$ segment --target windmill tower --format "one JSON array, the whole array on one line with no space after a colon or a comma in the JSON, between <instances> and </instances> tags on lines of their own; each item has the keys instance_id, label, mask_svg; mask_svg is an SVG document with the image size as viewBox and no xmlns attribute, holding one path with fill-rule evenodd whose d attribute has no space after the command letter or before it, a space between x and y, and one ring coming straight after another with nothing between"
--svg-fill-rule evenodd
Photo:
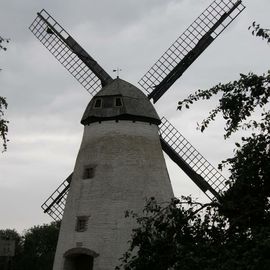
<instances>
[{"instance_id":1,"label":"windmill tower","mask_svg":"<svg viewBox=\"0 0 270 270\"><path fill-rule=\"evenodd\" d=\"M62 219L61 229L55 259L54 270L71 269L91 269L98 270L113 269L126 247L133 224L123 218L124 211L130 209L140 211L144 204L144 199L154 196L161 202L169 200L173 195L163 156L162 150L185 172L210 199L219 198L219 192L225 189L225 179L172 125L166 118L159 118L150 100L156 103L170 87L204 51L245 8L240 0L215 0L187 29L171 46L139 81L144 93L134 86L118 78L114 80L44 9L39 13L29 28L33 33L57 59L86 89L93 97L88 105L81 121L84 126L84 134L73 172L57 189L41 207L56 220Z\"/></svg>"},{"instance_id":2,"label":"windmill tower","mask_svg":"<svg viewBox=\"0 0 270 270\"><path fill-rule=\"evenodd\" d=\"M124 217L125 210L130 209L140 212L145 204L145 198L149 198L154 195L160 202L169 201L173 194L161 148L158 132L158 125L161 121L147 97L137 88L121 79L117 78L104 87L90 102L84 114L81 122L84 126L84 133L73 174L62 223L55 260L54 269L65 269L66 265L75 265L80 269L85 269L82 263L91 264L91 258L95 258L94 269L110 269L117 265L119 258L127 248L127 240L130 236L133 224ZM75 257L71 255L80 253ZM80 259L80 264L76 262Z\"/></svg>"}]
</instances>

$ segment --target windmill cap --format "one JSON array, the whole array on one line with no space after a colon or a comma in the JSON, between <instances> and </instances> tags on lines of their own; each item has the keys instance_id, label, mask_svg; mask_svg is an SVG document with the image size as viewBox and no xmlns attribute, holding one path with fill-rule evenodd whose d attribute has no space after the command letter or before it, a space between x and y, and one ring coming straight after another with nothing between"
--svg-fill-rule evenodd
<instances>
[{"instance_id":1,"label":"windmill cap","mask_svg":"<svg viewBox=\"0 0 270 270\"><path fill-rule=\"evenodd\" d=\"M161 121L157 113L152 104L147 97L143 92L133 85L119 78L116 78L109 84L104 87L92 98L87 107L82 118L81 123L85 125L95 122L105 121L112 120L126 120L147 122L159 125Z\"/></svg>"}]
</instances>

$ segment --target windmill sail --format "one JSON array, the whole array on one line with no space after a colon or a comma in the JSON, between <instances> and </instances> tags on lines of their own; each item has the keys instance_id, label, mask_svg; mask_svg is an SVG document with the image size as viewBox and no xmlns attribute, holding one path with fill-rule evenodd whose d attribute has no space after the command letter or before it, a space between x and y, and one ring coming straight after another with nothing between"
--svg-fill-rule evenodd
<instances>
[{"instance_id":1,"label":"windmill sail","mask_svg":"<svg viewBox=\"0 0 270 270\"><path fill-rule=\"evenodd\" d=\"M76 79L92 96L99 91L101 87L109 83L112 79L92 57L69 35L56 20L53 19L48 12L43 9L41 12L37 13L37 16L29 28L31 31L40 41L55 57Z\"/></svg>"},{"instance_id":2,"label":"windmill sail","mask_svg":"<svg viewBox=\"0 0 270 270\"><path fill-rule=\"evenodd\" d=\"M59 186L50 196L42 205L41 208L43 209L44 213L46 213L52 217L55 221L60 221L62 218L64 211L67 195L69 190L70 184L72 177L72 172L68 177L68 178L63 181Z\"/></svg>"},{"instance_id":3,"label":"windmill sail","mask_svg":"<svg viewBox=\"0 0 270 270\"><path fill-rule=\"evenodd\" d=\"M186 70L199 56L226 28L245 8L241 0L215 0L212 4L208 6L204 12L200 15L168 49L141 79L139 83L148 94L150 99L153 98L154 104Z\"/></svg>"},{"instance_id":4,"label":"windmill sail","mask_svg":"<svg viewBox=\"0 0 270 270\"><path fill-rule=\"evenodd\" d=\"M161 144L163 149L174 162L192 179L195 183L211 200L215 198L219 198L219 192L227 190L226 182L226 178L217 170L195 149L175 127L164 117L161 119L162 123L160 126L160 130Z\"/></svg>"}]
</instances>

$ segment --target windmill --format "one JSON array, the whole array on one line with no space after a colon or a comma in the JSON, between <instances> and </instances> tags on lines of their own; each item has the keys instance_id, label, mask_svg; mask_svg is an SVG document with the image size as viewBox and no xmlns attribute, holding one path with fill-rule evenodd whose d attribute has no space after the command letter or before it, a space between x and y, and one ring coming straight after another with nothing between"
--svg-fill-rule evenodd
<instances>
[{"instance_id":1,"label":"windmill","mask_svg":"<svg viewBox=\"0 0 270 270\"><path fill-rule=\"evenodd\" d=\"M165 117L159 118L149 100L155 103L166 93L173 84L217 37L224 31L245 8L241 0L214 0L203 12L168 49L141 79L139 83L145 95L141 94L140 90L128 83L118 78L114 80L68 33L50 14L43 9L37 16L29 28L32 32L41 42L93 97L85 112L81 122L85 127L85 133L80 150L73 173L68 176L42 206L43 211L56 220L62 219L69 190L73 188L80 192L75 180L77 176L77 170L82 158L87 158L86 150L90 145L95 149L96 145L92 141L98 131L99 136L105 136L104 129L95 124L106 122L107 128L117 133L110 124L112 120L116 122L128 121L146 123L145 129L151 133L152 126L159 126L159 144L163 150L190 178L211 200L219 198L219 192L226 189L225 179L183 136ZM68 264L62 269L74 269L80 265L80 269L87 269L84 265L96 264L94 257L98 262L99 254L92 249L84 249L82 241L77 241L76 252L71 248L59 257L66 257ZM160 163L161 173L166 181L158 184L167 191L162 196L157 189L157 194L166 199L171 193L162 159L157 157L156 163ZM82 178L92 178L95 173L95 162L89 166L84 167ZM80 216L77 221L78 228L83 228L88 221L88 216ZM69 240L62 239L63 244L58 242L57 250L64 250L64 242ZM129 102L130 94L134 100L139 100L139 103L131 105ZM89 257L79 257L82 264L74 259L79 253ZM96 109L107 108L105 115ZM65 235L68 239L68 229L61 229ZM60 269L60 263L53 269ZM119 107L108 110L110 106ZM92 269L108 269L104 268L89 268ZM69 214L65 214L66 221ZM149 140L146 134L144 139ZM125 144L122 140L121 147ZM143 116L142 110L146 111ZM136 131L129 126L130 130ZM150 166L154 166L151 162Z\"/></svg>"}]
</instances>

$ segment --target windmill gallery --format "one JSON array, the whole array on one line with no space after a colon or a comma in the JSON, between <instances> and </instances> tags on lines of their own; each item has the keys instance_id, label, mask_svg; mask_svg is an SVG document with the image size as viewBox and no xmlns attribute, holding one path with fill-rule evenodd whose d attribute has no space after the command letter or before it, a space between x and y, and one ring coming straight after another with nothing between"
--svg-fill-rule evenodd
<instances>
[{"instance_id":1,"label":"windmill gallery","mask_svg":"<svg viewBox=\"0 0 270 270\"><path fill-rule=\"evenodd\" d=\"M32 32L41 42L93 97L90 101L81 120L84 130L82 141L73 171L41 207L55 220L62 220L53 269L58 270L88 269L101 270L114 269L120 257L127 248L127 242L134 224L123 217L125 210L141 211L145 203L145 198L154 197L161 202L167 201L174 196L163 155L162 150L205 192L210 199L218 198L219 191L225 189L225 179L172 125L165 117L160 119L151 102L156 103L170 87L200 55L244 9L242 1L232 0L215 0L187 29L168 49L142 78L139 83L143 91L118 77L114 79L71 37L49 13L44 10L38 13L30 28Z\"/></svg>"}]
</instances>

